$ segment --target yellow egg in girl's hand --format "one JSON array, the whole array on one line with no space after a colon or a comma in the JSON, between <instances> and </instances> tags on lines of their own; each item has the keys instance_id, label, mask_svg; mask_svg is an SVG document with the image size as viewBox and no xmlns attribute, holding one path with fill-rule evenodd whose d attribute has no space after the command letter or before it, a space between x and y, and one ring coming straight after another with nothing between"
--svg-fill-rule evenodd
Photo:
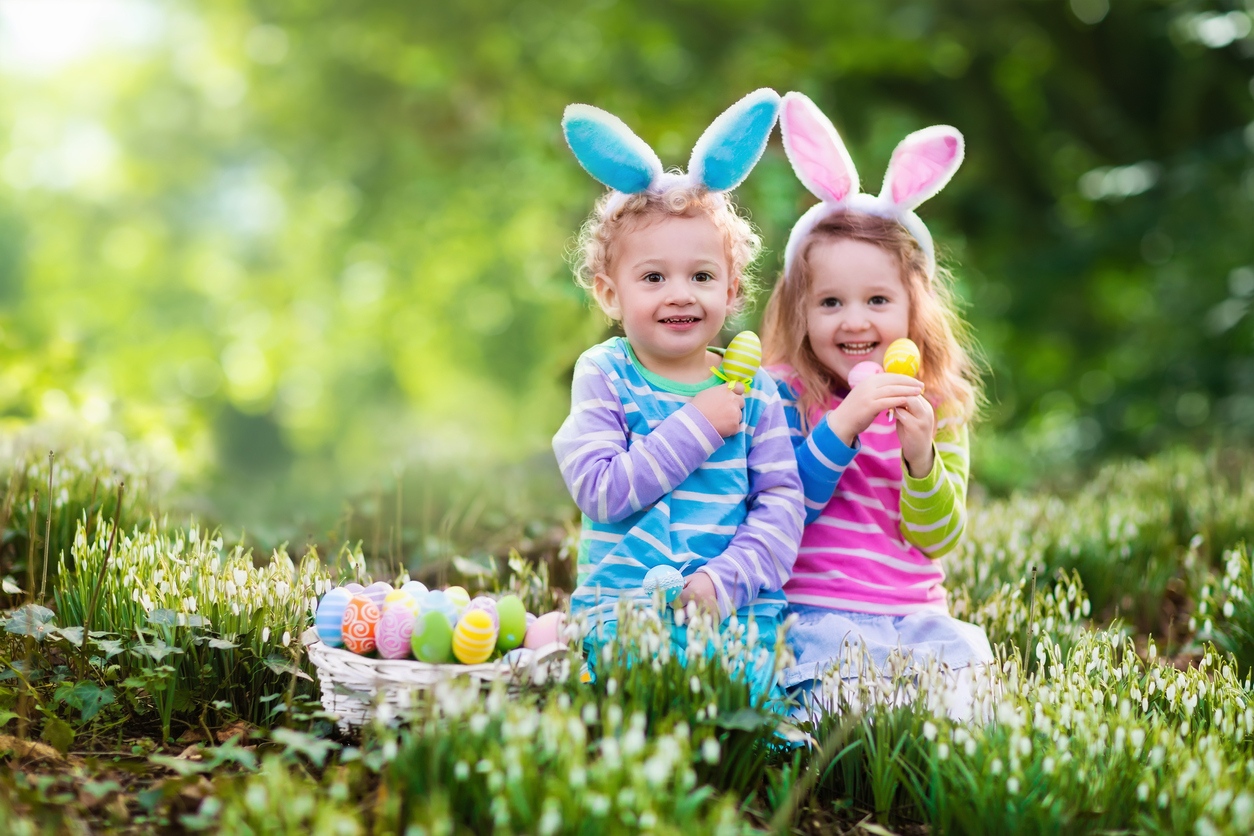
<instances>
[{"instance_id":1,"label":"yellow egg in girl's hand","mask_svg":"<svg viewBox=\"0 0 1254 836\"><path fill-rule=\"evenodd\" d=\"M921 367L921 355L918 346L908 338L901 338L891 343L886 349L883 366L885 372L913 377L917 377Z\"/></svg>"}]
</instances>

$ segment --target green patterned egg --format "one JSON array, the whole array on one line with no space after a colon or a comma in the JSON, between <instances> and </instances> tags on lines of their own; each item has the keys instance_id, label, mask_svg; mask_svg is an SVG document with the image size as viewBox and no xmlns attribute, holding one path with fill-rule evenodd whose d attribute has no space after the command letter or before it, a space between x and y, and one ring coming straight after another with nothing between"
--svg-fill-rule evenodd
<instances>
[{"instance_id":1,"label":"green patterned egg","mask_svg":"<svg viewBox=\"0 0 1254 836\"><path fill-rule=\"evenodd\" d=\"M499 619L499 632L497 642L497 648L502 652L507 652L522 645L527 625L525 608L519 597L512 595L501 597L497 604L496 608Z\"/></svg>"},{"instance_id":2,"label":"green patterned egg","mask_svg":"<svg viewBox=\"0 0 1254 836\"><path fill-rule=\"evenodd\" d=\"M453 630L448 618L440 611L430 611L418 617L411 638L411 645L415 658L421 661L436 664L450 663L453 658L452 652Z\"/></svg>"}]
</instances>

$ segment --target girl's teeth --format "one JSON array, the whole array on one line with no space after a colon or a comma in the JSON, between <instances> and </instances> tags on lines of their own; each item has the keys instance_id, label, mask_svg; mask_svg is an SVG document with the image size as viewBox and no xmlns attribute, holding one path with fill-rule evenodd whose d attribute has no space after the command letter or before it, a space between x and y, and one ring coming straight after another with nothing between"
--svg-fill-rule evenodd
<instances>
[{"instance_id":1,"label":"girl's teeth","mask_svg":"<svg viewBox=\"0 0 1254 836\"><path fill-rule=\"evenodd\" d=\"M866 343L850 344L852 343L841 344L840 347L845 353L854 355L867 354L874 350L876 343Z\"/></svg>"}]
</instances>

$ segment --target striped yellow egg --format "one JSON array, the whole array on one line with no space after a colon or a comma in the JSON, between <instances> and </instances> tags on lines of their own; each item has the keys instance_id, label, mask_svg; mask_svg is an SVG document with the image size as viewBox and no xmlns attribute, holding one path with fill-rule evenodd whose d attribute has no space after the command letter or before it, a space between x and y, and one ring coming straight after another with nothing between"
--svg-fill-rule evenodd
<instances>
[{"instance_id":1,"label":"striped yellow egg","mask_svg":"<svg viewBox=\"0 0 1254 836\"><path fill-rule=\"evenodd\" d=\"M744 383L747 389L760 367L762 356L761 342L755 332L743 331L731 340L724 354L724 358L718 373L719 378L726 380L729 384Z\"/></svg>"},{"instance_id":2,"label":"striped yellow egg","mask_svg":"<svg viewBox=\"0 0 1254 836\"><path fill-rule=\"evenodd\" d=\"M916 377L920 370L921 358L918 346L911 340L907 338L902 338L893 342L887 347L884 358L884 370L889 373Z\"/></svg>"},{"instance_id":3,"label":"striped yellow egg","mask_svg":"<svg viewBox=\"0 0 1254 836\"><path fill-rule=\"evenodd\" d=\"M497 630L489 614L482 610L469 610L464 613L453 630L453 654L462 664L478 664L487 660L494 650L497 639Z\"/></svg>"}]
</instances>

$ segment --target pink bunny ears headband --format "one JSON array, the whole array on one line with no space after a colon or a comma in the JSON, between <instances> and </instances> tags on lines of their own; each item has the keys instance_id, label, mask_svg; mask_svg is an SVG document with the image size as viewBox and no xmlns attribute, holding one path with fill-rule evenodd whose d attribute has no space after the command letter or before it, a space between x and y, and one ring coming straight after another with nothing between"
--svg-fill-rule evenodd
<instances>
[{"instance_id":1,"label":"pink bunny ears headband","mask_svg":"<svg viewBox=\"0 0 1254 836\"><path fill-rule=\"evenodd\" d=\"M649 191L658 193L676 186L704 186L711 192L720 193L733 189L745 179L761 157L778 116L781 99L774 90L763 88L748 94L713 121L694 146L686 174L666 173L656 153L620 119L601 109L585 104L570 104L565 110L562 126L568 144L582 166L596 179L616 192L611 207L629 195Z\"/></svg>"},{"instance_id":2,"label":"pink bunny ears headband","mask_svg":"<svg viewBox=\"0 0 1254 836\"><path fill-rule=\"evenodd\" d=\"M935 256L932 238L926 227L913 210L924 201L938 193L949 181L963 160L964 142L961 133L949 126L934 126L912 133L900 142L894 151L879 196L860 193L858 175L846 147L831 122L807 96L792 91L782 98L780 122L785 150L798 178L821 202L806 212L793 227L785 251L785 274L790 270L798 247L819 222L838 211L851 210L898 221L916 240L926 255L929 277L935 273Z\"/></svg>"}]
</instances>

